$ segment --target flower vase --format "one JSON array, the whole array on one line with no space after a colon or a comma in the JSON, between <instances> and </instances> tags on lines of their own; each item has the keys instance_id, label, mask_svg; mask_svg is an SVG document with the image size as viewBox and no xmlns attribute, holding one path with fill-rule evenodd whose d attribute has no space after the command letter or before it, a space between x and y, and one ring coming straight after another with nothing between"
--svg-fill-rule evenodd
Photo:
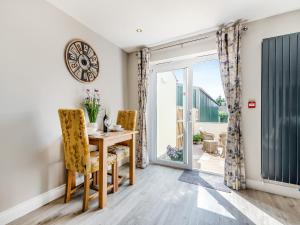
<instances>
[{"instance_id":1,"label":"flower vase","mask_svg":"<svg viewBox=\"0 0 300 225\"><path fill-rule=\"evenodd\" d=\"M96 132L98 128L98 124L95 122L93 123L88 123L87 128L87 130L88 134L92 134L96 133Z\"/></svg>"}]
</instances>

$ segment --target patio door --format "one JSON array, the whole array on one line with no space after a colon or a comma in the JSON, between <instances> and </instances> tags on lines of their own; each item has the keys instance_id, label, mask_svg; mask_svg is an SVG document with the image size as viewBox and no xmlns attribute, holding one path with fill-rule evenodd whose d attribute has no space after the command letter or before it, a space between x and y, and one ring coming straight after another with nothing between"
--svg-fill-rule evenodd
<instances>
[{"instance_id":1,"label":"patio door","mask_svg":"<svg viewBox=\"0 0 300 225\"><path fill-rule=\"evenodd\" d=\"M178 64L177 67L170 68L166 67L155 67L152 72L151 80L152 94L152 102L150 108L151 115L154 116L154 125L152 131L152 149L154 149L150 157L152 162L165 165L182 168L191 168L191 161L189 157L191 149L191 138L189 138L191 130L191 122L190 108L192 105L190 98L193 94L188 85L191 78L190 68L186 67L180 67Z\"/></svg>"},{"instance_id":2,"label":"patio door","mask_svg":"<svg viewBox=\"0 0 300 225\"><path fill-rule=\"evenodd\" d=\"M150 155L150 162L180 168L193 169L193 133L197 127L194 128L196 115L200 115L197 100L197 91L195 91L195 84L197 87L197 65L202 62L207 62L213 60L217 60L217 55L215 51L210 54L189 59L170 62L164 62L160 64L151 64L150 86L148 108L148 119L149 129L148 138L151 150ZM207 76L205 79L209 78L210 71L207 69ZM197 107L199 113L194 113ZM202 117L206 115L205 112L202 112Z\"/></svg>"}]
</instances>

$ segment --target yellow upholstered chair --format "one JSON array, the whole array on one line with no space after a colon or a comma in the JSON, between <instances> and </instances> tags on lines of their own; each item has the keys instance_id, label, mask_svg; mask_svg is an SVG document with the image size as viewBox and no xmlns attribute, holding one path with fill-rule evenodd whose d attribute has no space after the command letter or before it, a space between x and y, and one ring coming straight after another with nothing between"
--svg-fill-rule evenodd
<instances>
[{"instance_id":1,"label":"yellow upholstered chair","mask_svg":"<svg viewBox=\"0 0 300 225\"><path fill-rule=\"evenodd\" d=\"M82 210L85 211L88 207L88 202L91 197L95 197L95 195L91 196L89 195L90 187L90 180L91 174L93 179L93 188L97 183L97 173L99 170L99 160L98 151L90 152L89 147L88 134L87 136L86 127L84 113L82 109L60 109L58 112L62 131L64 147L64 156L66 171L66 181L65 204L69 201L72 193L76 191L76 186L74 189L71 185L75 186L74 181L76 172L84 175L84 187L83 206ZM117 181L118 174L117 173L117 164L116 155L109 153L107 157L108 166L112 166L112 181ZM118 182L113 182L113 192L117 190L118 186Z\"/></svg>"},{"instance_id":2,"label":"yellow upholstered chair","mask_svg":"<svg viewBox=\"0 0 300 225\"><path fill-rule=\"evenodd\" d=\"M121 110L123 111L118 111L117 122L117 124L122 126L125 130L135 131L136 129L137 111L133 110ZM109 153L111 153L117 155L118 166L122 166L123 165L129 161L129 149L128 144L129 143L126 142L112 146L108 148Z\"/></svg>"}]
</instances>

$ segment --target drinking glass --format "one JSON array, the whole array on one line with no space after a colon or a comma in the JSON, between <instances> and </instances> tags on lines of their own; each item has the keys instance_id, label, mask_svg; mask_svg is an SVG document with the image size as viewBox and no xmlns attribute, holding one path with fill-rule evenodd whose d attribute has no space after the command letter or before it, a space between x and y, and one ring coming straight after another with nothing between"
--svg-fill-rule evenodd
<instances>
[{"instance_id":1,"label":"drinking glass","mask_svg":"<svg viewBox=\"0 0 300 225\"><path fill-rule=\"evenodd\" d=\"M108 131L110 126L111 126L112 122L113 121L109 118L107 118L104 120L104 124L107 128L107 132Z\"/></svg>"}]
</instances>

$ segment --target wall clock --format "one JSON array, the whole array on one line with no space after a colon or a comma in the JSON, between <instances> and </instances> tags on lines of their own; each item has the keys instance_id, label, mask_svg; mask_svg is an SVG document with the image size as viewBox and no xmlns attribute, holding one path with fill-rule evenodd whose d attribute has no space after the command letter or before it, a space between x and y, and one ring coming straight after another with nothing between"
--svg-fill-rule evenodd
<instances>
[{"instance_id":1,"label":"wall clock","mask_svg":"<svg viewBox=\"0 0 300 225\"><path fill-rule=\"evenodd\" d=\"M70 41L66 47L65 52L65 59L66 65L69 71L74 78L81 82L85 83L94 81L98 76L99 72L99 63L98 58L95 52L90 45L83 41L78 39L77 39Z\"/></svg>"}]
</instances>

